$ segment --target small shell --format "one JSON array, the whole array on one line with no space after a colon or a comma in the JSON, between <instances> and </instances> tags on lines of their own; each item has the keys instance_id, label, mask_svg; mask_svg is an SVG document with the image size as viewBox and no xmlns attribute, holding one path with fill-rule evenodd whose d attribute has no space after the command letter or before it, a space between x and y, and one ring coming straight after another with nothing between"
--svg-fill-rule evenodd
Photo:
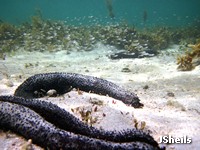
<instances>
[{"instance_id":1,"label":"small shell","mask_svg":"<svg viewBox=\"0 0 200 150\"><path fill-rule=\"evenodd\" d=\"M53 97L57 96L57 91L53 89L49 90L46 94L48 95L46 96Z\"/></svg>"}]
</instances>

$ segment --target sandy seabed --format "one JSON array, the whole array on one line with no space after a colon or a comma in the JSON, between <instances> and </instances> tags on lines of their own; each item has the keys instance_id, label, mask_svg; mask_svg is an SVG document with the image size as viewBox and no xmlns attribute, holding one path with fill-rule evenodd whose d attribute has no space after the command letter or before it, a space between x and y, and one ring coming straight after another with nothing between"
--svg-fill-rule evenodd
<instances>
[{"instance_id":1,"label":"sandy seabed","mask_svg":"<svg viewBox=\"0 0 200 150\"><path fill-rule=\"evenodd\" d=\"M91 124L98 128L102 128L106 130L120 130L135 127L136 121L138 124L138 128L143 128L148 131L158 142L161 136L171 136L177 138L181 138L185 136L192 139L192 144L166 144L167 149L187 150L191 149L196 150L200 149L200 68L197 66L194 70L186 72L177 71L176 59L178 46L173 46L163 52L157 56L149 58L110 60L107 56L116 50L112 47L98 45L93 51L73 51L69 53L64 50L56 52L27 52L23 51L17 52L11 56L8 55L5 60L0 60L0 95L13 95L15 90L24 80L32 75L39 73L54 72L68 72L77 73L99 77L115 83L137 94L145 106L140 109L135 109L122 103L122 102L106 96L102 96L90 93L80 92L74 90L62 96L55 98L42 98L56 104L70 112L81 119L81 116L78 110L91 111L91 116L95 121ZM5 150L13 149L20 150L30 143L21 137L11 132L0 131L0 147ZM42 149L39 147L34 145L34 149ZM145 122L145 127L141 125Z\"/></svg>"}]
</instances>

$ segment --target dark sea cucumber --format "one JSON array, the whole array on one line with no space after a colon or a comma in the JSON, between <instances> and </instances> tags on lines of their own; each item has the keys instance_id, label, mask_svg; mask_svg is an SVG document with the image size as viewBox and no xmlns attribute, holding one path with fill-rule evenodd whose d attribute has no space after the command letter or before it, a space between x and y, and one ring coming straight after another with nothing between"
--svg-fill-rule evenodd
<instances>
[{"instance_id":1,"label":"dark sea cucumber","mask_svg":"<svg viewBox=\"0 0 200 150\"><path fill-rule=\"evenodd\" d=\"M130 130L124 130L119 132L113 131L98 130L98 129L91 126L89 126L81 121L77 118L68 112L54 104L50 103L51 102L42 101L35 99L26 99L18 97L12 96L0 96L0 101L8 102L17 104L22 105L29 108L33 110L37 113L41 115L44 119L53 124L57 127L64 130L78 134L94 138L96 138L108 141L117 142L130 142L135 141L147 143L153 146L157 147L158 143L148 134L140 130L134 129Z\"/></svg>"},{"instance_id":2,"label":"dark sea cucumber","mask_svg":"<svg viewBox=\"0 0 200 150\"><path fill-rule=\"evenodd\" d=\"M74 133L63 130L56 127L52 124L45 120L38 114L34 111L22 105L6 102L0 101L0 128L3 128L11 130L23 136L27 139L32 139L33 143L35 143L47 149L54 150L60 149L67 150L79 149L84 150L95 150L93 149L102 150L100 149L109 150L122 150L145 149L147 150L160 149L159 147L155 147L147 143L143 142L136 141L123 143L116 143L104 140L98 139L93 138L82 135L74 134Z\"/></svg>"},{"instance_id":3,"label":"dark sea cucumber","mask_svg":"<svg viewBox=\"0 0 200 150\"><path fill-rule=\"evenodd\" d=\"M91 76L84 75L72 73L59 73L55 73L36 74L36 75L30 77L17 88L14 95L17 96L27 98L37 98L45 95L47 91L52 89L56 90L58 94L63 94L70 91L72 88L76 88L86 92L92 92L97 94L108 95L116 99L120 100L126 104L131 105L136 108L142 107L144 105L140 103L140 100L136 94L127 91L113 83L103 79Z\"/></svg>"}]
</instances>

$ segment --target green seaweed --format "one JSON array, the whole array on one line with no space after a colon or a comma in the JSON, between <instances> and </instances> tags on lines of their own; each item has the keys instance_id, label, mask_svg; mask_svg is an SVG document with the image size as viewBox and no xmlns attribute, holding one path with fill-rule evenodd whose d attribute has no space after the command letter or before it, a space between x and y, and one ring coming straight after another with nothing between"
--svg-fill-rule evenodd
<instances>
[{"instance_id":1,"label":"green seaweed","mask_svg":"<svg viewBox=\"0 0 200 150\"><path fill-rule=\"evenodd\" d=\"M21 41L21 34L20 30L16 26L6 23L1 23L0 26L0 51L1 55L2 55L7 52L12 52L15 48L19 46L19 44Z\"/></svg>"},{"instance_id":2,"label":"green seaweed","mask_svg":"<svg viewBox=\"0 0 200 150\"><path fill-rule=\"evenodd\" d=\"M139 33L139 38L147 41L148 39L149 48L156 50L166 49L169 45L172 40L171 41L172 32L170 28L166 27L162 26L164 27L156 27L151 29L147 29Z\"/></svg>"},{"instance_id":3,"label":"green seaweed","mask_svg":"<svg viewBox=\"0 0 200 150\"><path fill-rule=\"evenodd\" d=\"M6 23L1 23L0 26L0 40L5 40L16 39L19 35L19 30L13 25Z\"/></svg>"},{"instance_id":4,"label":"green seaweed","mask_svg":"<svg viewBox=\"0 0 200 150\"><path fill-rule=\"evenodd\" d=\"M178 44L183 43L190 43L194 44L195 40L200 37L200 31L198 30L198 26L193 27L179 28L162 27L146 28L142 30L136 29L135 27L123 22L117 24L101 25L97 24L90 26L85 26L81 25L77 26L71 25L66 24L60 21L46 20L42 17L42 13L40 11L36 15L31 17L31 22L25 22L19 26L15 26L4 22L0 23L0 53L10 52L15 51L22 49L29 51L55 51L63 49L67 51L76 50L82 50L86 51L90 50L94 48L95 44L99 42L104 44L113 46L118 49L123 49L129 52L139 52L144 51L149 49L157 54L161 49L165 49L172 43ZM182 62L187 59L186 64L190 64L190 57L186 56L184 59L180 60L182 65L186 68L192 68L192 66L187 66Z\"/></svg>"}]
</instances>

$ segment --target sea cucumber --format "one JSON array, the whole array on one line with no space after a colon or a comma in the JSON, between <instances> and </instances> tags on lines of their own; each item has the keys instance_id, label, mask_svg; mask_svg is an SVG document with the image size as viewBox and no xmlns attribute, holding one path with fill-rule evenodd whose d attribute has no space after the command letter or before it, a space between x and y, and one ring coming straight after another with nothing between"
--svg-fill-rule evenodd
<instances>
[{"instance_id":1,"label":"sea cucumber","mask_svg":"<svg viewBox=\"0 0 200 150\"><path fill-rule=\"evenodd\" d=\"M68 112L54 104L36 99L33 98L45 95L48 90L55 89L58 94L63 94L71 90L71 88L79 88L79 89L87 92L91 91L98 94L107 95L111 96L135 107L141 106L139 99L135 94L127 91L112 83L102 79L78 74L62 73L48 73L46 74L38 74L29 78L19 86L15 92L14 96L0 96L0 128L11 130L21 135L27 139L32 139L33 142L47 149L53 150L59 149L68 150L74 149L91 150L95 149L116 150L149 149L147 150L156 149L166 149L163 147L159 147L158 143L153 138L153 137L143 131L135 129L124 130L119 132L115 131L107 131L98 129L87 125ZM35 95L36 90L38 93ZM43 95L38 95L39 93Z\"/></svg>"},{"instance_id":2,"label":"sea cucumber","mask_svg":"<svg viewBox=\"0 0 200 150\"><path fill-rule=\"evenodd\" d=\"M64 130L89 137L101 139L114 142L129 142L133 141L144 142L150 144L154 146L158 146L157 142L148 134L140 130L134 129L130 130L124 130L119 132L113 131L98 130L98 129L91 126L89 126L81 121L77 118L68 112L54 104L48 102L35 99L26 99L18 97L12 96L0 96L0 101L8 102L17 104L22 105L31 109L42 116L44 119L53 124L57 127Z\"/></svg>"},{"instance_id":3,"label":"sea cucumber","mask_svg":"<svg viewBox=\"0 0 200 150\"><path fill-rule=\"evenodd\" d=\"M136 108L142 107L144 105L140 103L140 100L137 95L132 92L129 92L120 87L113 83L103 79L91 76L84 75L72 73L60 73L56 72L54 73L37 74L35 75L30 77L17 88L14 95L17 96L27 98L37 98L46 95L47 91L52 89L56 90L58 94L63 94L70 91L72 88L76 88L83 91L88 92L93 92L97 94L106 95L107 95L116 99L120 100L126 104L130 105Z\"/></svg>"},{"instance_id":4,"label":"sea cucumber","mask_svg":"<svg viewBox=\"0 0 200 150\"><path fill-rule=\"evenodd\" d=\"M89 150L95 150L93 149L102 150L100 149L109 150L123 150L142 149L151 150L156 149L160 149L159 147L155 147L147 143L138 141L127 142L121 143L123 142L114 142L93 138L82 135L77 134L60 129L56 127L52 124L43 119L41 116L34 111L22 105L6 102L0 101L0 128L8 129L13 131L23 136L27 139L32 139L34 143L35 143L45 148L53 150L59 149L68 150L76 149Z\"/></svg>"}]
</instances>

